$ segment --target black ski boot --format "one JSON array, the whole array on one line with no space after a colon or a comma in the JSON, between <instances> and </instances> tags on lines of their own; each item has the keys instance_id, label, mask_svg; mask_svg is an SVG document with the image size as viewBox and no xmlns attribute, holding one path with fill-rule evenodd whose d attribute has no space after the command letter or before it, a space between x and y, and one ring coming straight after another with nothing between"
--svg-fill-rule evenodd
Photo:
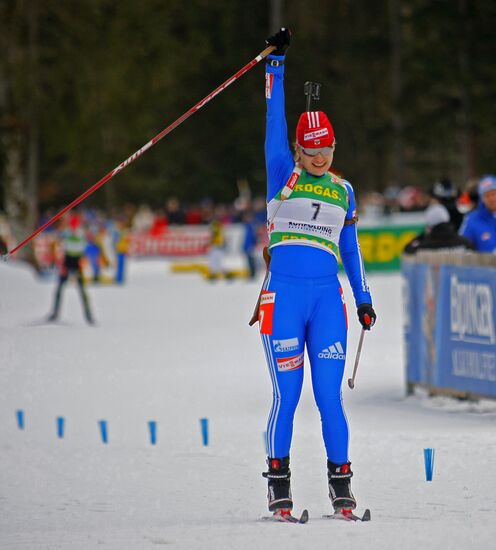
<instances>
[{"instance_id":1,"label":"black ski boot","mask_svg":"<svg viewBox=\"0 0 496 550\"><path fill-rule=\"evenodd\" d=\"M329 495L335 511L346 510L351 510L355 509L357 504L354 496L351 490L351 477L354 475L350 468L350 462L340 465L335 464L328 460L327 462L329 486Z\"/></svg>"},{"instance_id":2,"label":"black ski boot","mask_svg":"<svg viewBox=\"0 0 496 550\"><path fill-rule=\"evenodd\" d=\"M281 510L291 511L293 507L293 502L291 493L290 482L291 473L289 467L289 456L281 459L275 458L268 458L267 463L269 468L268 472L263 472L262 476L268 479L268 505L269 511L274 512Z\"/></svg>"}]
</instances>

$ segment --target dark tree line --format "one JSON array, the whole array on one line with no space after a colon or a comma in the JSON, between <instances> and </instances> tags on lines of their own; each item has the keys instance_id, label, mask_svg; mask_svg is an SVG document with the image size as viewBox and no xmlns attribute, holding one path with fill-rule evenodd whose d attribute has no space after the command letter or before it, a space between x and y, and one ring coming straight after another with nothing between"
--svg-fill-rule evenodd
<instances>
[{"instance_id":1,"label":"dark tree line","mask_svg":"<svg viewBox=\"0 0 496 550\"><path fill-rule=\"evenodd\" d=\"M270 28L270 1L228 2L221 0L142 0L65 0L1 0L0 5L0 133L1 207L24 227L34 225L37 209L66 204L130 155L261 51ZM496 108L495 34L496 4L491 0L389 0L381 3L352 0L315 0L311 3L289 0L282 1L282 20L293 29L294 39L287 58L286 79L288 124L291 133L304 106L303 85L307 79L323 83L320 108L328 113L334 124L338 143L334 166L361 189L382 189L391 183L429 186L434 179L446 175L460 185L472 176L495 171L494 155ZM132 200L160 206L170 194L191 202L207 196L230 201L237 193L236 180L247 178L254 192L262 192L266 181L263 154L264 124L263 68L259 65L100 190L90 201L109 208Z\"/></svg>"}]
</instances>

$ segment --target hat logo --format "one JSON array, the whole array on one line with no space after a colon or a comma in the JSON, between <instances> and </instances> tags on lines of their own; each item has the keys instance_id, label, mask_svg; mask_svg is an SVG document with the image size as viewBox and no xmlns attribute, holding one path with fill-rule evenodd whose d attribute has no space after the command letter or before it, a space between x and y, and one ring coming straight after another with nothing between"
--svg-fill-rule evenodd
<instances>
[{"instance_id":1,"label":"hat logo","mask_svg":"<svg viewBox=\"0 0 496 550\"><path fill-rule=\"evenodd\" d=\"M321 137L328 136L329 132L327 128L323 128L312 132L306 133L305 133L303 138L305 142L306 141L317 139Z\"/></svg>"}]
</instances>

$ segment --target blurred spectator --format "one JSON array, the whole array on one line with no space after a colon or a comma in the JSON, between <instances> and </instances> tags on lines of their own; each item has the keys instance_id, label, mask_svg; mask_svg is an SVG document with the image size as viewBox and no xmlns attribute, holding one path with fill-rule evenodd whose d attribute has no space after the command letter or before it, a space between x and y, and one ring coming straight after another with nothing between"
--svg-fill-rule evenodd
<instances>
[{"instance_id":1,"label":"blurred spectator","mask_svg":"<svg viewBox=\"0 0 496 550\"><path fill-rule=\"evenodd\" d=\"M148 205L140 205L133 219L132 223L132 227L134 231L141 232L146 232L150 231L153 225L154 221L154 215L152 211Z\"/></svg>"},{"instance_id":2,"label":"blurred spectator","mask_svg":"<svg viewBox=\"0 0 496 550\"><path fill-rule=\"evenodd\" d=\"M9 225L6 216L0 214L0 254L5 254L8 252L9 246L13 239Z\"/></svg>"},{"instance_id":3,"label":"blurred spectator","mask_svg":"<svg viewBox=\"0 0 496 550\"><path fill-rule=\"evenodd\" d=\"M102 270L108 266L113 264L113 253L111 241L111 231L108 230L111 226L110 222L105 222L100 213L94 218L97 223L93 224L93 229L87 231L86 235L87 243L85 251L85 255L89 262L92 270L92 278L94 283L101 282Z\"/></svg>"},{"instance_id":4,"label":"blurred spectator","mask_svg":"<svg viewBox=\"0 0 496 550\"><path fill-rule=\"evenodd\" d=\"M486 175L479 181L478 190L480 204L466 216L460 230L461 235L469 239L474 243L476 250L483 252L496 253L496 176L492 175Z\"/></svg>"},{"instance_id":5,"label":"blurred spectator","mask_svg":"<svg viewBox=\"0 0 496 550\"><path fill-rule=\"evenodd\" d=\"M201 201L200 207L202 219L202 223L209 224L211 223L214 217L214 204L212 200L208 198L206 198Z\"/></svg>"},{"instance_id":6,"label":"blurred spectator","mask_svg":"<svg viewBox=\"0 0 496 550\"><path fill-rule=\"evenodd\" d=\"M458 210L457 203L460 193L456 186L447 178L442 178L435 182L431 188L430 193L431 197L436 201L446 207L450 216L450 220L456 231L458 231L463 220L463 214Z\"/></svg>"},{"instance_id":7,"label":"blurred spectator","mask_svg":"<svg viewBox=\"0 0 496 550\"><path fill-rule=\"evenodd\" d=\"M85 250L85 255L91 267L92 275L93 282L99 282L100 278L102 262L101 264L101 251L98 242L96 234L92 231L88 231L86 236L87 238L87 242Z\"/></svg>"},{"instance_id":8,"label":"blurred spectator","mask_svg":"<svg viewBox=\"0 0 496 550\"><path fill-rule=\"evenodd\" d=\"M254 279L256 275L255 249L257 244L257 233L255 225L255 220L253 212L248 210L243 213L243 227L244 231L243 244L242 248L247 262L248 270L250 279Z\"/></svg>"},{"instance_id":9,"label":"blurred spectator","mask_svg":"<svg viewBox=\"0 0 496 550\"><path fill-rule=\"evenodd\" d=\"M256 196L253 202L253 209L255 221L256 225L266 225L267 221L267 210L266 199L261 196Z\"/></svg>"},{"instance_id":10,"label":"blurred spectator","mask_svg":"<svg viewBox=\"0 0 496 550\"><path fill-rule=\"evenodd\" d=\"M7 244L3 237L0 234L0 255L4 255L7 254L8 250Z\"/></svg>"},{"instance_id":11,"label":"blurred spectator","mask_svg":"<svg viewBox=\"0 0 496 550\"><path fill-rule=\"evenodd\" d=\"M360 208L360 212L362 217L373 218L377 218L381 217L384 213L385 203L383 195L377 192L369 192L361 194Z\"/></svg>"},{"instance_id":12,"label":"blurred spectator","mask_svg":"<svg viewBox=\"0 0 496 550\"><path fill-rule=\"evenodd\" d=\"M383 194L384 198L384 214L389 215L398 210L398 196L400 192L400 188L395 185L389 185L385 190Z\"/></svg>"},{"instance_id":13,"label":"blurred spectator","mask_svg":"<svg viewBox=\"0 0 496 550\"><path fill-rule=\"evenodd\" d=\"M418 250L425 249L473 249L474 247L471 241L459 235L450 220L450 215L446 207L441 204L433 204L425 210L426 224L426 230L405 246L404 253L409 254L415 254Z\"/></svg>"},{"instance_id":14,"label":"blurred spectator","mask_svg":"<svg viewBox=\"0 0 496 550\"><path fill-rule=\"evenodd\" d=\"M412 186L406 186L400 190L397 197L397 201L400 211L408 212L419 211L424 210L428 202L428 198L425 194L420 188Z\"/></svg>"},{"instance_id":15,"label":"blurred spectator","mask_svg":"<svg viewBox=\"0 0 496 550\"><path fill-rule=\"evenodd\" d=\"M478 206L479 201L478 190L478 180L469 180L460 195L457 201L457 206L459 211L464 215L471 211Z\"/></svg>"},{"instance_id":16,"label":"blurred spectator","mask_svg":"<svg viewBox=\"0 0 496 550\"><path fill-rule=\"evenodd\" d=\"M197 204L192 204L186 209L185 216L185 223L189 225L197 225L203 223L202 212L200 206Z\"/></svg>"},{"instance_id":17,"label":"blurred spectator","mask_svg":"<svg viewBox=\"0 0 496 550\"><path fill-rule=\"evenodd\" d=\"M150 234L155 237L160 236L164 234L167 228L168 224L168 220L165 214L165 210L159 210L156 214L154 218L153 223L150 229Z\"/></svg>"},{"instance_id":18,"label":"blurred spectator","mask_svg":"<svg viewBox=\"0 0 496 550\"><path fill-rule=\"evenodd\" d=\"M180 205L179 200L175 197L170 197L166 203L166 215L169 225L181 225L185 223L185 215Z\"/></svg>"},{"instance_id":19,"label":"blurred spectator","mask_svg":"<svg viewBox=\"0 0 496 550\"><path fill-rule=\"evenodd\" d=\"M122 285L125 281L125 277L126 259L129 253L130 244L129 237L129 231L124 222L119 220L115 224L114 243L116 258L116 263L115 282Z\"/></svg>"},{"instance_id":20,"label":"blurred spectator","mask_svg":"<svg viewBox=\"0 0 496 550\"><path fill-rule=\"evenodd\" d=\"M62 243L64 253L62 265L60 267L58 285L56 291L52 314L48 317L48 321L52 322L57 320L59 315L63 288L70 277L76 277L84 310L85 317L88 324L94 324L94 319L91 311L88 297L85 288L85 284L83 276L81 262L86 246L86 241L83 230L81 226L81 219L79 215L73 213L68 222L62 219L63 228L58 235Z\"/></svg>"},{"instance_id":21,"label":"blurred spectator","mask_svg":"<svg viewBox=\"0 0 496 550\"><path fill-rule=\"evenodd\" d=\"M224 275L224 265L225 249L226 245L224 229L222 222L218 219L214 219L210 225L211 237L209 255L209 278L212 280L218 279Z\"/></svg>"}]
</instances>

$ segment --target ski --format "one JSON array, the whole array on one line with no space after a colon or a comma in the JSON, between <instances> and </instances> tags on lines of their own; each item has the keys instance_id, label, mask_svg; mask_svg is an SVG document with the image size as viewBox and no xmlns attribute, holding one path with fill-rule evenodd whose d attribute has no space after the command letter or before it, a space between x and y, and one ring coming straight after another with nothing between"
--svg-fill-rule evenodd
<instances>
[{"instance_id":1,"label":"ski","mask_svg":"<svg viewBox=\"0 0 496 550\"><path fill-rule=\"evenodd\" d=\"M371 520L371 513L369 509L366 509L361 517L353 513L351 509L340 509L342 510L337 510L334 514L330 515L324 515L323 518L326 519L334 519L348 521L357 521L366 522Z\"/></svg>"},{"instance_id":2,"label":"ski","mask_svg":"<svg viewBox=\"0 0 496 550\"><path fill-rule=\"evenodd\" d=\"M289 510L281 510L277 511L271 516L263 516L262 519L266 521L283 522L287 523L304 524L308 522L309 516L308 512L305 508L299 518L292 515Z\"/></svg>"}]
</instances>

